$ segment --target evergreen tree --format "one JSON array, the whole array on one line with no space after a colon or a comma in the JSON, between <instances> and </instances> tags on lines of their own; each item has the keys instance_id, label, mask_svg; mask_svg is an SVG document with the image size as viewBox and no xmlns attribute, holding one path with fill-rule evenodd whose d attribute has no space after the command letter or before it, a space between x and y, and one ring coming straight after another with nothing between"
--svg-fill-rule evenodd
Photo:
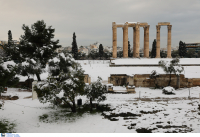
<instances>
[{"instance_id":1,"label":"evergreen tree","mask_svg":"<svg viewBox=\"0 0 200 137\"><path fill-rule=\"evenodd\" d=\"M9 30L8 33L8 45L9 47L13 45L12 34L11 30Z\"/></svg>"},{"instance_id":2,"label":"evergreen tree","mask_svg":"<svg viewBox=\"0 0 200 137\"><path fill-rule=\"evenodd\" d=\"M131 57L131 53L130 46L130 42L128 40L128 57Z\"/></svg>"},{"instance_id":3,"label":"evergreen tree","mask_svg":"<svg viewBox=\"0 0 200 137\"><path fill-rule=\"evenodd\" d=\"M80 64L75 62L75 61L70 54L67 54L61 53L56 57L54 58L49 61L49 73L50 75L47 80L48 81L40 82L34 87L38 95L40 103L45 103L50 102L57 106L59 106L63 104L68 106L70 107L72 112L76 112L76 108L75 99L78 95L83 95L85 94L84 87L85 89L84 76L84 72L82 69Z\"/></svg>"},{"instance_id":4,"label":"evergreen tree","mask_svg":"<svg viewBox=\"0 0 200 137\"><path fill-rule=\"evenodd\" d=\"M152 45L151 58L155 58L156 56L156 40L155 38Z\"/></svg>"},{"instance_id":5,"label":"evergreen tree","mask_svg":"<svg viewBox=\"0 0 200 137\"><path fill-rule=\"evenodd\" d=\"M23 68L27 73L32 74L37 76L38 81L41 81L40 75L43 71L44 72L46 65L50 59L56 56L57 55L56 50L56 49L61 47L60 45L56 45L59 43L59 40L53 41L55 29L52 29L52 26L46 27L46 25L43 20L39 21L38 21L32 25L30 29L29 26L25 26L25 24L23 24L22 28L24 31L24 35L21 35L20 41L20 45L16 45L18 50L23 61L27 63L26 64Z\"/></svg>"},{"instance_id":6,"label":"evergreen tree","mask_svg":"<svg viewBox=\"0 0 200 137\"><path fill-rule=\"evenodd\" d=\"M101 43L99 46L99 56L101 60L101 56L102 57L104 53L103 49L103 45Z\"/></svg>"},{"instance_id":7,"label":"evergreen tree","mask_svg":"<svg viewBox=\"0 0 200 137\"><path fill-rule=\"evenodd\" d=\"M73 58L76 59L77 59L78 53L78 49L77 45L75 32L74 31L73 36L72 49Z\"/></svg>"},{"instance_id":8,"label":"evergreen tree","mask_svg":"<svg viewBox=\"0 0 200 137\"><path fill-rule=\"evenodd\" d=\"M160 62L159 60L159 66L161 66L161 67L164 71L165 72L168 74L170 74L170 79L168 85L169 86L170 86L171 80L171 74L173 74L173 73L177 75L178 76L184 69L179 63L180 60L177 58L174 59L170 61L171 62L161 60Z\"/></svg>"},{"instance_id":9,"label":"evergreen tree","mask_svg":"<svg viewBox=\"0 0 200 137\"><path fill-rule=\"evenodd\" d=\"M185 57L187 53L187 52L186 48L185 43L184 44L181 40L179 43L179 56L181 57Z\"/></svg>"},{"instance_id":10,"label":"evergreen tree","mask_svg":"<svg viewBox=\"0 0 200 137\"><path fill-rule=\"evenodd\" d=\"M106 86L102 84L102 78L100 77L98 77L98 80L87 86L86 85L85 91L88 99L90 99L91 112L92 110L92 101L96 99L98 103L105 100L106 98L106 96L104 95L106 91Z\"/></svg>"},{"instance_id":11,"label":"evergreen tree","mask_svg":"<svg viewBox=\"0 0 200 137\"><path fill-rule=\"evenodd\" d=\"M1 94L4 90L5 87L7 87L15 85L19 82L19 78L17 76L16 78L17 67L15 63L11 61L5 62L1 59L3 58L0 58L0 97L1 95Z\"/></svg>"}]
</instances>

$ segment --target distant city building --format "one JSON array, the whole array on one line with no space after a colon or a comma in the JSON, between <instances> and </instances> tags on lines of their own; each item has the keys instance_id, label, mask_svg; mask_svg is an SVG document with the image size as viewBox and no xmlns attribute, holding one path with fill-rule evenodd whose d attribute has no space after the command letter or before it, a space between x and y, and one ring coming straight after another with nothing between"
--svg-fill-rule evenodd
<instances>
[{"instance_id":1,"label":"distant city building","mask_svg":"<svg viewBox=\"0 0 200 137\"><path fill-rule=\"evenodd\" d=\"M197 54L199 50L200 52L200 43L185 43L186 48L187 52L189 49L194 49Z\"/></svg>"}]
</instances>

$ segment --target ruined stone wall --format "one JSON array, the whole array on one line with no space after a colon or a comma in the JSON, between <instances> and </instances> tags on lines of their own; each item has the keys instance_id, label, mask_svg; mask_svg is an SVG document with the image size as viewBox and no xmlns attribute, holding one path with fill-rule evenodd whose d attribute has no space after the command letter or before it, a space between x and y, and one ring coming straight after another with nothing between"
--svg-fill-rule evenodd
<instances>
[{"instance_id":1,"label":"ruined stone wall","mask_svg":"<svg viewBox=\"0 0 200 137\"><path fill-rule=\"evenodd\" d=\"M134 85L137 87L155 87L155 83L154 80L149 78L150 74L143 74L141 75L137 74L133 76L134 81ZM180 77L180 88L187 87L189 87L200 86L200 78L193 78L189 79L184 77L185 76L181 74ZM168 86L169 78L170 80L170 75L168 74L160 74L158 78L156 79L157 85L161 87L165 87ZM129 76L125 75L121 76L115 75L111 75L111 77L109 79L108 83L112 83L115 86L119 86L117 82L116 81L117 78L119 82L119 80L121 77L122 79L126 77L127 82L129 82L130 79ZM171 86L175 88L177 87L177 76L174 74L172 74L171 77L171 81L170 86Z\"/></svg>"}]
</instances>

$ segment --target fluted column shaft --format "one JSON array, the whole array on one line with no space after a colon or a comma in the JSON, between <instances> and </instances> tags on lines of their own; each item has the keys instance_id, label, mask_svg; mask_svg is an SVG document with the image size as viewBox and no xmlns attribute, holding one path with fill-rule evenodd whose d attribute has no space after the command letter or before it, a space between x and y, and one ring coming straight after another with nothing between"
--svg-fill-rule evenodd
<instances>
[{"instance_id":1,"label":"fluted column shaft","mask_svg":"<svg viewBox=\"0 0 200 137\"><path fill-rule=\"evenodd\" d=\"M156 37L157 35L156 40L156 58L160 58L160 30L161 26L159 25L156 26L157 32L157 33Z\"/></svg>"},{"instance_id":2,"label":"fluted column shaft","mask_svg":"<svg viewBox=\"0 0 200 137\"><path fill-rule=\"evenodd\" d=\"M124 25L123 30L123 58L128 58L128 23L127 21Z\"/></svg>"},{"instance_id":3,"label":"fluted column shaft","mask_svg":"<svg viewBox=\"0 0 200 137\"><path fill-rule=\"evenodd\" d=\"M171 58L171 31L172 25L168 25L168 35L167 48L167 58Z\"/></svg>"},{"instance_id":4,"label":"fluted column shaft","mask_svg":"<svg viewBox=\"0 0 200 137\"><path fill-rule=\"evenodd\" d=\"M135 50L136 48L135 53L135 57L140 57L139 53L140 45L140 26L137 24L135 28L136 30L136 43L135 47L136 45Z\"/></svg>"},{"instance_id":5,"label":"fluted column shaft","mask_svg":"<svg viewBox=\"0 0 200 137\"><path fill-rule=\"evenodd\" d=\"M113 39L113 53L112 57L115 58L117 58L117 27L115 22L112 23Z\"/></svg>"},{"instance_id":6,"label":"fluted column shaft","mask_svg":"<svg viewBox=\"0 0 200 137\"><path fill-rule=\"evenodd\" d=\"M136 29L137 28L133 27L133 57L136 57Z\"/></svg>"},{"instance_id":7,"label":"fluted column shaft","mask_svg":"<svg viewBox=\"0 0 200 137\"><path fill-rule=\"evenodd\" d=\"M149 55L149 26L150 25L144 27L144 57L147 57L148 59Z\"/></svg>"},{"instance_id":8,"label":"fluted column shaft","mask_svg":"<svg viewBox=\"0 0 200 137\"><path fill-rule=\"evenodd\" d=\"M146 57L149 58L149 29L150 25L149 24L146 28L146 39L145 44L146 42L145 46L146 52Z\"/></svg>"}]
</instances>

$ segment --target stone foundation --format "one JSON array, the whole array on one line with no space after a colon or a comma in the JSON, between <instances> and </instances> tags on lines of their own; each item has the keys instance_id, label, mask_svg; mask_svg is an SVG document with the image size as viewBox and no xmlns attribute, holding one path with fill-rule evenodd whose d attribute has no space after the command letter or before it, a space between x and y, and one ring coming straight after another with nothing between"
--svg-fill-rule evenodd
<instances>
[{"instance_id":1,"label":"stone foundation","mask_svg":"<svg viewBox=\"0 0 200 137\"><path fill-rule=\"evenodd\" d=\"M129 80L134 80L134 86L137 87L155 87L155 82L154 80L149 78L150 74L144 74L138 75L140 74L133 75L135 76L131 78L131 77L125 74L120 74L122 75L115 74L117 75L111 75L108 79L108 83L114 84L112 85L115 86L120 86L127 85L125 84L131 81ZM200 86L200 78L185 78L184 75L181 74L180 77L180 88L189 87ZM165 87L168 86L169 78L170 80L170 75L168 74L160 74L156 81L157 85L161 87ZM171 77L171 82L170 86L177 88L177 76L174 74L172 74Z\"/></svg>"}]
</instances>

